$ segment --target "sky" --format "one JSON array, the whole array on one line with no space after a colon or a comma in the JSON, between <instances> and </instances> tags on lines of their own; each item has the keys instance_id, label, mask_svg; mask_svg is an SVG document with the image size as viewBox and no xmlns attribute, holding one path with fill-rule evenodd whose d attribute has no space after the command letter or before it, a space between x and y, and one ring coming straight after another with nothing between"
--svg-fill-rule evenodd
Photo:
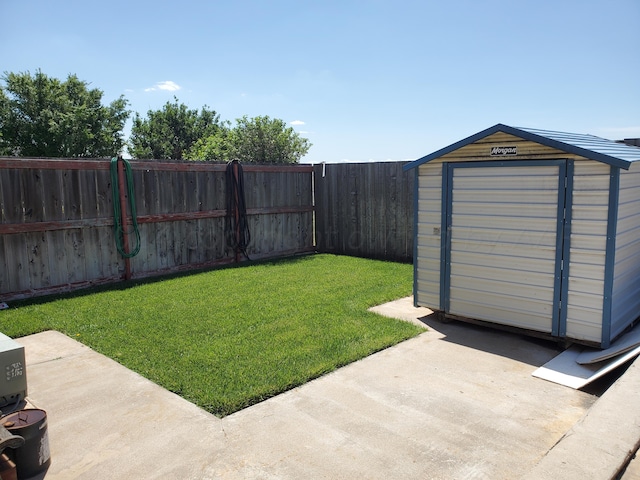
<instances>
[{"instance_id":1,"label":"sky","mask_svg":"<svg viewBox=\"0 0 640 480\"><path fill-rule=\"evenodd\" d=\"M283 120L313 144L303 163L338 162L401 161L417 159L496 124L591 134L612 139L640 137L640 0L393 0L222 0L110 0L104 3L85 0L0 0L0 73L37 72L63 80L71 73L102 91L104 105L123 95L129 102L129 108L144 117L149 110L157 110L174 97L192 109L211 108L224 120L265 115ZM124 134L130 133L130 120Z\"/></svg>"}]
</instances>

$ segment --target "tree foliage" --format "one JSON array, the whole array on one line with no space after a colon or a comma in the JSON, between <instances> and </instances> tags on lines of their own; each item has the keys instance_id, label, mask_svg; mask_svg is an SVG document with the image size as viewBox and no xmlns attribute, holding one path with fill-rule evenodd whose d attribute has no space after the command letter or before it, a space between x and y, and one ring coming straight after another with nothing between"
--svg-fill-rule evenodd
<instances>
[{"instance_id":1,"label":"tree foliage","mask_svg":"<svg viewBox=\"0 0 640 480\"><path fill-rule=\"evenodd\" d=\"M260 116L249 119L245 116L236 120L237 124L233 130L232 139L236 159L242 162L273 163L298 163L301 157L307 153L311 146L309 140L300 136L293 128L287 127L285 122L280 119L272 119L268 116Z\"/></svg>"},{"instance_id":2,"label":"tree foliage","mask_svg":"<svg viewBox=\"0 0 640 480\"><path fill-rule=\"evenodd\" d=\"M201 111L189 109L174 96L174 102L168 102L159 110L149 110L145 119L136 113L133 123L129 145L129 152L133 158L176 159L181 160L198 140L214 135L222 128L218 114L204 105Z\"/></svg>"},{"instance_id":3,"label":"tree foliage","mask_svg":"<svg viewBox=\"0 0 640 480\"><path fill-rule=\"evenodd\" d=\"M232 143L232 130L226 124L212 135L199 139L184 157L190 160L208 160L226 162L231 161L234 157L234 149Z\"/></svg>"},{"instance_id":4,"label":"tree foliage","mask_svg":"<svg viewBox=\"0 0 640 480\"><path fill-rule=\"evenodd\" d=\"M76 75L69 75L65 81L51 78L39 71L34 76L29 73L5 73L0 84L0 155L46 157L110 157L120 153L125 145L123 130L130 113L127 100L122 96L108 105L102 105L102 90L88 88L88 83L80 80ZM230 122L220 120L219 115L205 105L200 111L188 108L175 97L158 110L149 110L145 117L135 114L127 147L133 158L212 160L223 161L237 160L247 163L297 163L310 149L311 143L297 133L282 120L263 116L238 118L233 129Z\"/></svg>"},{"instance_id":5,"label":"tree foliage","mask_svg":"<svg viewBox=\"0 0 640 480\"><path fill-rule=\"evenodd\" d=\"M245 116L236 120L236 125L233 129L220 131L214 135L201 139L188 154L188 158L196 160L216 160L223 161L238 160L245 163L298 163L303 156L309 151L311 144L309 140L302 137L290 127L281 119L273 119L268 116L260 116L252 118Z\"/></svg>"},{"instance_id":6,"label":"tree foliage","mask_svg":"<svg viewBox=\"0 0 640 480\"><path fill-rule=\"evenodd\" d=\"M107 106L101 105L103 93L100 89L89 89L87 83L78 79L76 75L69 75L65 81L51 78L39 71L33 76L29 73L5 73L3 78L5 85L0 87L0 155L48 157L108 157L120 153L124 145L122 133L129 114L127 101L122 95Z\"/></svg>"}]
</instances>

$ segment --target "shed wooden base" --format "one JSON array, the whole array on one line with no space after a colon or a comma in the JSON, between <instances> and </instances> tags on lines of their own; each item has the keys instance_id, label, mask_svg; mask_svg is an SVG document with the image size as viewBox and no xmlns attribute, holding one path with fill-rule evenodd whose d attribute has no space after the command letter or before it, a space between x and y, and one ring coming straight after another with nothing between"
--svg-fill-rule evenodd
<instances>
[{"instance_id":1,"label":"shed wooden base","mask_svg":"<svg viewBox=\"0 0 640 480\"><path fill-rule=\"evenodd\" d=\"M508 332L519 334L551 341L556 343L562 348L567 348L573 344L579 344L597 348L601 348L601 344L595 342L566 338L561 338L545 332L541 332L514 326L497 323L446 313L443 311L434 311L434 314L438 320L444 322L455 321L459 321Z\"/></svg>"}]
</instances>

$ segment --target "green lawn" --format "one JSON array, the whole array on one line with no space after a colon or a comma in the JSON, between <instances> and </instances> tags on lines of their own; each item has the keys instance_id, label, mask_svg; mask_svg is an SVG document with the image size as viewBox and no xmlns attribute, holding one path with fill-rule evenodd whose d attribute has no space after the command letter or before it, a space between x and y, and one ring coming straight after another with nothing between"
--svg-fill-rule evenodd
<instances>
[{"instance_id":1,"label":"green lawn","mask_svg":"<svg viewBox=\"0 0 640 480\"><path fill-rule=\"evenodd\" d=\"M411 294L412 265L332 255L314 255L278 261L238 266L121 287L96 290L92 292L29 302L13 302L8 310L0 311L0 331L14 338L46 330L58 330L78 340L216 415L224 416L308 381L323 374L420 333L423 329L410 323L390 319L368 312L369 307Z\"/></svg>"}]
</instances>

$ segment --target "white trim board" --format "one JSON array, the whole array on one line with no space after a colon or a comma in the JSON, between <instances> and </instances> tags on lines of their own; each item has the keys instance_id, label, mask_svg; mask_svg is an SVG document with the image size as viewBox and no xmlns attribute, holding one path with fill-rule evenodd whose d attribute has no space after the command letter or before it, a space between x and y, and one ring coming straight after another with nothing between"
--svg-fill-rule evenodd
<instances>
[{"instance_id":1,"label":"white trim board","mask_svg":"<svg viewBox=\"0 0 640 480\"><path fill-rule=\"evenodd\" d=\"M576 361L581 364L589 364L603 361L626 352L640 345L640 329L636 326L630 331L611 344L609 348L602 350L585 350L577 357Z\"/></svg>"},{"instance_id":2,"label":"white trim board","mask_svg":"<svg viewBox=\"0 0 640 480\"><path fill-rule=\"evenodd\" d=\"M640 345L622 355L617 356L606 361L582 365L576 362L582 351L582 347L574 345L569 348L533 372L533 376L539 378L570 387L576 389L582 388L597 379L628 361L636 356L640 355Z\"/></svg>"}]
</instances>

